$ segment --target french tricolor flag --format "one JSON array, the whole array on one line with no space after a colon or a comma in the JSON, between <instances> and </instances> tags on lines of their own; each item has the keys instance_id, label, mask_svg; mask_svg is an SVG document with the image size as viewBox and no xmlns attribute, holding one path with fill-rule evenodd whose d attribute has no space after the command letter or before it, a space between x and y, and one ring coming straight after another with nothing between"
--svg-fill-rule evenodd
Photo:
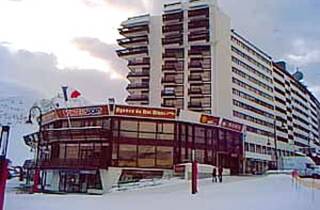
<instances>
[{"instance_id":1,"label":"french tricolor flag","mask_svg":"<svg viewBox=\"0 0 320 210\"><path fill-rule=\"evenodd\" d=\"M77 90L72 88L66 87L68 86L63 86L62 89L64 97L64 99L66 102L70 99L68 98L75 99L81 96L81 93Z\"/></svg>"}]
</instances>

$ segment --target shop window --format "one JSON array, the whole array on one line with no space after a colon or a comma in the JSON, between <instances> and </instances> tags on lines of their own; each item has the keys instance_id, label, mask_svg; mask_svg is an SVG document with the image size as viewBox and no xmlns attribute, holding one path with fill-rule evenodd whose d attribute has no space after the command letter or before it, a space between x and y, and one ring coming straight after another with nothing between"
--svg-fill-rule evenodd
<instances>
[{"instance_id":1,"label":"shop window","mask_svg":"<svg viewBox=\"0 0 320 210\"><path fill-rule=\"evenodd\" d=\"M195 129L195 143L197 143L204 144L205 142L205 128L203 127L196 126Z\"/></svg>"},{"instance_id":2,"label":"shop window","mask_svg":"<svg viewBox=\"0 0 320 210\"><path fill-rule=\"evenodd\" d=\"M204 150L197 150L199 149L195 150L195 159L200 163L204 163L205 154Z\"/></svg>"},{"instance_id":3,"label":"shop window","mask_svg":"<svg viewBox=\"0 0 320 210\"><path fill-rule=\"evenodd\" d=\"M153 146L139 146L138 149L138 166L141 167L155 167L155 147Z\"/></svg>"},{"instance_id":4,"label":"shop window","mask_svg":"<svg viewBox=\"0 0 320 210\"><path fill-rule=\"evenodd\" d=\"M131 167L135 167L136 165L136 157L137 149L136 145L130 145L122 144L124 145L119 145L119 159L118 164L120 167L124 167L126 166Z\"/></svg>"},{"instance_id":5,"label":"shop window","mask_svg":"<svg viewBox=\"0 0 320 210\"><path fill-rule=\"evenodd\" d=\"M137 138L138 124L138 122L136 121L123 120L121 121L121 125L120 129L121 127L120 135L123 137L133 138Z\"/></svg>"},{"instance_id":6,"label":"shop window","mask_svg":"<svg viewBox=\"0 0 320 210\"><path fill-rule=\"evenodd\" d=\"M139 138L150 139L156 139L156 134L155 136L156 130L156 123L154 122L140 122L139 127Z\"/></svg>"},{"instance_id":7,"label":"shop window","mask_svg":"<svg viewBox=\"0 0 320 210\"><path fill-rule=\"evenodd\" d=\"M156 162L158 167L171 168L173 165L173 148L171 147L166 147L158 146L157 149L157 162Z\"/></svg>"},{"instance_id":8,"label":"shop window","mask_svg":"<svg viewBox=\"0 0 320 210\"><path fill-rule=\"evenodd\" d=\"M78 145L70 145L70 144L66 146L66 159L78 159L79 149Z\"/></svg>"},{"instance_id":9,"label":"shop window","mask_svg":"<svg viewBox=\"0 0 320 210\"><path fill-rule=\"evenodd\" d=\"M60 144L59 147L59 159L64 159L65 157L65 144Z\"/></svg>"},{"instance_id":10,"label":"shop window","mask_svg":"<svg viewBox=\"0 0 320 210\"><path fill-rule=\"evenodd\" d=\"M158 131L157 135L158 139L163 140L174 140L174 124L172 123L159 123L158 126Z\"/></svg>"}]
</instances>

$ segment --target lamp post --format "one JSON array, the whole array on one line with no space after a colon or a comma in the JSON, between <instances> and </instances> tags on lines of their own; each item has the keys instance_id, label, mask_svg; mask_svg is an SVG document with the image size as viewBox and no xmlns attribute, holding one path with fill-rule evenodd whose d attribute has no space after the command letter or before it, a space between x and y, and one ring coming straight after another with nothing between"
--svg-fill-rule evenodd
<instances>
[{"instance_id":1,"label":"lamp post","mask_svg":"<svg viewBox=\"0 0 320 210\"><path fill-rule=\"evenodd\" d=\"M39 155L39 149L41 136L42 126L42 111L40 107L38 106L32 106L29 111L29 116L27 121L25 122L28 124L32 124L32 114L34 111L38 111L39 115L39 116L37 119L38 124L39 128L39 136L36 147L35 168L34 179L33 192L35 193L39 192L38 185L39 185L40 175L40 168L38 163Z\"/></svg>"}]
</instances>

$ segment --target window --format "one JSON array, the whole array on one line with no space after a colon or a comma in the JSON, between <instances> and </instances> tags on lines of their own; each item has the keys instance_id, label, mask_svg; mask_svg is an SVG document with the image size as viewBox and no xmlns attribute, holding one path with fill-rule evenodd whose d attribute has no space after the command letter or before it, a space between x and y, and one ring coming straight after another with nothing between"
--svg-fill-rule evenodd
<instances>
[{"instance_id":1,"label":"window","mask_svg":"<svg viewBox=\"0 0 320 210\"><path fill-rule=\"evenodd\" d=\"M136 159L137 149L136 145L130 145L122 144L124 145L119 145L119 158L118 165L121 167L126 167L124 166L131 167L129 166L135 167L136 165Z\"/></svg>"},{"instance_id":2,"label":"window","mask_svg":"<svg viewBox=\"0 0 320 210\"><path fill-rule=\"evenodd\" d=\"M195 129L195 141L196 145L197 143L204 144L205 142L205 128L203 127L196 126Z\"/></svg>"},{"instance_id":3,"label":"window","mask_svg":"<svg viewBox=\"0 0 320 210\"><path fill-rule=\"evenodd\" d=\"M173 163L173 148L171 147L166 147L158 146L157 149L157 166L161 167L170 168L172 167Z\"/></svg>"},{"instance_id":4,"label":"window","mask_svg":"<svg viewBox=\"0 0 320 210\"><path fill-rule=\"evenodd\" d=\"M78 159L79 148L78 145L74 145L68 144L66 146L66 159Z\"/></svg>"},{"instance_id":5,"label":"window","mask_svg":"<svg viewBox=\"0 0 320 210\"><path fill-rule=\"evenodd\" d=\"M156 123L154 122L140 122L139 125L139 138L150 139L156 139L156 135L155 137L156 131Z\"/></svg>"},{"instance_id":6,"label":"window","mask_svg":"<svg viewBox=\"0 0 320 210\"><path fill-rule=\"evenodd\" d=\"M137 138L138 124L138 122L136 121L123 120L122 119L121 124L120 130L121 128L120 134L122 137Z\"/></svg>"},{"instance_id":7,"label":"window","mask_svg":"<svg viewBox=\"0 0 320 210\"><path fill-rule=\"evenodd\" d=\"M155 167L155 147L153 146L139 146L138 149L138 166L141 167Z\"/></svg>"},{"instance_id":8,"label":"window","mask_svg":"<svg viewBox=\"0 0 320 210\"><path fill-rule=\"evenodd\" d=\"M172 123L160 123L159 122L158 127L157 139L164 140L174 140L174 124Z\"/></svg>"}]
</instances>

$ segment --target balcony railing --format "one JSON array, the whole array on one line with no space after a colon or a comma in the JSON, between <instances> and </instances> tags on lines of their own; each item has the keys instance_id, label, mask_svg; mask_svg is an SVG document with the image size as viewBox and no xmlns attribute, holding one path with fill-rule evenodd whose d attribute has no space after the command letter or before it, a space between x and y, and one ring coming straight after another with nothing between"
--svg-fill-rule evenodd
<instances>
[{"instance_id":1,"label":"balcony railing","mask_svg":"<svg viewBox=\"0 0 320 210\"><path fill-rule=\"evenodd\" d=\"M144 32L149 33L149 26L147 25L140 25L142 26L127 27L121 28L119 29L119 33L124 36L127 36L134 33Z\"/></svg>"},{"instance_id":2,"label":"balcony railing","mask_svg":"<svg viewBox=\"0 0 320 210\"><path fill-rule=\"evenodd\" d=\"M119 45L121 46L125 46L127 45L141 43L141 44L143 43L147 44L149 43L148 38L148 36L136 36L138 37L134 37L119 39L117 40Z\"/></svg>"},{"instance_id":3,"label":"balcony railing","mask_svg":"<svg viewBox=\"0 0 320 210\"><path fill-rule=\"evenodd\" d=\"M189 18L191 17L204 16L209 17L209 8L204 8L202 9L191 10L188 12L188 16Z\"/></svg>"},{"instance_id":4,"label":"balcony railing","mask_svg":"<svg viewBox=\"0 0 320 210\"><path fill-rule=\"evenodd\" d=\"M188 36L188 41L197 41L204 40L209 41L210 39L209 33L208 30L202 30L200 31L190 32Z\"/></svg>"},{"instance_id":5,"label":"balcony railing","mask_svg":"<svg viewBox=\"0 0 320 210\"><path fill-rule=\"evenodd\" d=\"M189 102L188 105L189 108L202 108L202 103L200 102Z\"/></svg>"},{"instance_id":6,"label":"balcony railing","mask_svg":"<svg viewBox=\"0 0 320 210\"><path fill-rule=\"evenodd\" d=\"M145 59L141 61L129 61L128 63L128 67L139 66L149 66L150 68L150 61L149 59Z\"/></svg>"},{"instance_id":7,"label":"balcony railing","mask_svg":"<svg viewBox=\"0 0 320 210\"><path fill-rule=\"evenodd\" d=\"M177 79L174 77L165 77L164 78L163 77L161 81L163 82L161 83L177 83Z\"/></svg>"},{"instance_id":8,"label":"balcony railing","mask_svg":"<svg viewBox=\"0 0 320 210\"><path fill-rule=\"evenodd\" d=\"M178 64L166 64L162 66L162 70L165 71L173 71L178 72L183 71L183 66Z\"/></svg>"},{"instance_id":9,"label":"balcony railing","mask_svg":"<svg viewBox=\"0 0 320 210\"><path fill-rule=\"evenodd\" d=\"M162 41L162 45L167 45L176 44L183 45L183 38L182 36L180 37L173 37L163 38Z\"/></svg>"},{"instance_id":10,"label":"balcony railing","mask_svg":"<svg viewBox=\"0 0 320 210\"><path fill-rule=\"evenodd\" d=\"M127 89L126 87L127 91L129 89L148 89L149 88L149 84L147 83L131 83L133 84L128 84Z\"/></svg>"},{"instance_id":11,"label":"balcony railing","mask_svg":"<svg viewBox=\"0 0 320 210\"><path fill-rule=\"evenodd\" d=\"M210 56L210 46L192 46L190 50L188 52L189 55L197 55L204 56L202 55L206 56Z\"/></svg>"},{"instance_id":12,"label":"balcony railing","mask_svg":"<svg viewBox=\"0 0 320 210\"><path fill-rule=\"evenodd\" d=\"M171 21L175 20L182 21L183 19L183 12L178 12L180 13L165 14L163 16L163 22Z\"/></svg>"},{"instance_id":13,"label":"balcony railing","mask_svg":"<svg viewBox=\"0 0 320 210\"><path fill-rule=\"evenodd\" d=\"M117 53L119 57L132 55L143 54L148 54L148 48L146 47L138 47L136 48L131 48L119 50L117 50Z\"/></svg>"},{"instance_id":14,"label":"balcony railing","mask_svg":"<svg viewBox=\"0 0 320 210\"><path fill-rule=\"evenodd\" d=\"M161 93L162 96L176 96L176 95L175 91L168 91L162 90Z\"/></svg>"},{"instance_id":15,"label":"balcony railing","mask_svg":"<svg viewBox=\"0 0 320 210\"><path fill-rule=\"evenodd\" d=\"M204 78L200 75L190 75L188 78L189 81L202 81L203 79Z\"/></svg>"},{"instance_id":16,"label":"balcony railing","mask_svg":"<svg viewBox=\"0 0 320 210\"><path fill-rule=\"evenodd\" d=\"M196 95L200 94L203 94L203 92L201 88L190 88L188 91L189 95L198 94Z\"/></svg>"},{"instance_id":17,"label":"balcony railing","mask_svg":"<svg viewBox=\"0 0 320 210\"><path fill-rule=\"evenodd\" d=\"M127 76L128 79L134 77L146 77L150 76L150 72L148 71L143 71L141 72L129 72Z\"/></svg>"},{"instance_id":18,"label":"balcony railing","mask_svg":"<svg viewBox=\"0 0 320 210\"><path fill-rule=\"evenodd\" d=\"M165 33L178 32L182 33L180 32L183 32L183 25L181 24L174 24L176 25L171 25L163 26L162 30L164 34Z\"/></svg>"},{"instance_id":19,"label":"balcony railing","mask_svg":"<svg viewBox=\"0 0 320 210\"><path fill-rule=\"evenodd\" d=\"M126 98L126 102L135 101L148 101L149 99L149 97L145 95L130 95Z\"/></svg>"},{"instance_id":20,"label":"balcony railing","mask_svg":"<svg viewBox=\"0 0 320 210\"><path fill-rule=\"evenodd\" d=\"M193 20L188 23L188 28L191 29L200 28L204 28L209 29L209 21L207 20Z\"/></svg>"}]
</instances>

